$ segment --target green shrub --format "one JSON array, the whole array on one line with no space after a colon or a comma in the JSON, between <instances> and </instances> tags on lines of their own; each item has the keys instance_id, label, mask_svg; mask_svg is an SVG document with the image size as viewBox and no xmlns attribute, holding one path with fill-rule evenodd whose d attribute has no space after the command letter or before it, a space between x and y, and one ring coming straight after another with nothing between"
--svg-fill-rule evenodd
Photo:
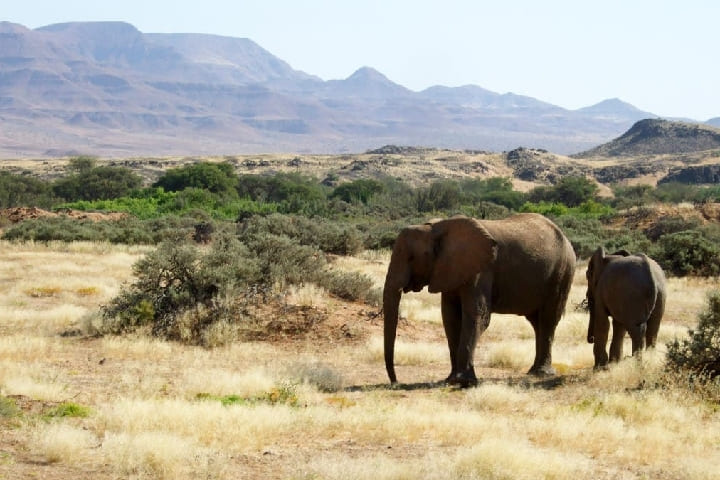
<instances>
[{"instance_id":1,"label":"green shrub","mask_svg":"<svg viewBox=\"0 0 720 480\"><path fill-rule=\"evenodd\" d=\"M326 189L315 178L295 173L280 173L271 176L259 175L246 175L240 176L237 185L238 194L244 198L263 203L277 203L279 213L296 213L309 216L326 214L328 207Z\"/></svg>"},{"instance_id":2,"label":"green shrub","mask_svg":"<svg viewBox=\"0 0 720 480\"><path fill-rule=\"evenodd\" d=\"M187 215L195 211L202 210L213 218L229 220L241 219L254 215L265 215L279 211L279 204L258 202L249 199L231 198L226 198L206 190L190 187L178 192L168 192L159 187L135 191L133 196L122 197L114 199L89 201L80 201L61 204L56 208L68 208L85 211L125 212L141 219L156 219L168 215Z\"/></svg>"},{"instance_id":3,"label":"green shrub","mask_svg":"<svg viewBox=\"0 0 720 480\"><path fill-rule=\"evenodd\" d=\"M373 286L373 281L366 275L356 272L341 272L329 270L320 271L315 281L318 285L323 287L332 294L340 298L350 301L362 301L369 300Z\"/></svg>"},{"instance_id":4,"label":"green shrub","mask_svg":"<svg viewBox=\"0 0 720 480\"><path fill-rule=\"evenodd\" d=\"M167 191L179 192L189 188L203 190L220 196L224 198L238 198L236 187L238 179L231 164L227 163L214 163L203 162L168 170L152 185L156 187L160 187Z\"/></svg>"},{"instance_id":5,"label":"green shrub","mask_svg":"<svg viewBox=\"0 0 720 480\"><path fill-rule=\"evenodd\" d=\"M126 288L103 309L103 324L101 331L108 333L120 333L133 330L144 325L151 325L153 335L178 340L186 338L193 343L198 343L206 327L214 321L227 315L227 311L235 305L216 301L236 294L237 290L262 281L260 267L253 253L233 236L225 235L217 238L209 250L204 251L191 244L183 237L161 243L158 248L137 262L134 267L135 282ZM179 322L183 314L199 307L204 307L202 318L189 327ZM191 334L181 331L181 327L190 328Z\"/></svg>"},{"instance_id":6,"label":"green shrub","mask_svg":"<svg viewBox=\"0 0 720 480\"><path fill-rule=\"evenodd\" d=\"M329 198L338 198L348 203L359 202L365 204L369 202L372 197L379 193L382 193L385 189L384 185L377 180L371 179L359 179L336 187Z\"/></svg>"},{"instance_id":7,"label":"green shrub","mask_svg":"<svg viewBox=\"0 0 720 480\"><path fill-rule=\"evenodd\" d=\"M93 169L97 166L97 157L84 155L69 158L68 169L75 172L79 174L85 173Z\"/></svg>"},{"instance_id":8,"label":"green shrub","mask_svg":"<svg viewBox=\"0 0 720 480\"><path fill-rule=\"evenodd\" d=\"M578 258L589 258L599 246L603 246L607 251L613 251L625 249L631 252L648 252L651 247L651 243L640 231L623 228L609 228L596 218L590 217L579 217L571 214L552 218L563 231L570 241Z\"/></svg>"},{"instance_id":9,"label":"green shrub","mask_svg":"<svg viewBox=\"0 0 720 480\"><path fill-rule=\"evenodd\" d=\"M123 167L102 166L81 171L80 173L59 179L53 184L52 188L55 195L68 201L87 200L104 200L127 196L134 190L141 186L142 180L139 176L130 170Z\"/></svg>"},{"instance_id":10,"label":"green shrub","mask_svg":"<svg viewBox=\"0 0 720 480\"><path fill-rule=\"evenodd\" d=\"M519 209L526 200L526 194L513 190L512 179L504 177L493 177L486 179L471 179L460 182L460 187L462 194L462 205L471 205L488 202L515 210Z\"/></svg>"},{"instance_id":11,"label":"green shrub","mask_svg":"<svg viewBox=\"0 0 720 480\"><path fill-rule=\"evenodd\" d=\"M73 402L64 402L52 408L44 414L44 417L49 418L58 418L69 417L84 418L90 416L90 408Z\"/></svg>"},{"instance_id":12,"label":"green shrub","mask_svg":"<svg viewBox=\"0 0 720 480\"><path fill-rule=\"evenodd\" d=\"M686 219L681 216L668 216L658 218L652 225L645 230L645 234L651 241L655 242L662 236L689 230L693 230L699 227L701 223L699 219L695 218Z\"/></svg>"},{"instance_id":13,"label":"green shrub","mask_svg":"<svg viewBox=\"0 0 720 480\"><path fill-rule=\"evenodd\" d=\"M457 209L461 201L461 192L457 182L446 180L433 182L429 187L419 189L416 194L416 208L418 212L431 212Z\"/></svg>"},{"instance_id":14,"label":"green shrub","mask_svg":"<svg viewBox=\"0 0 720 480\"><path fill-rule=\"evenodd\" d=\"M195 218L170 216L148 220L129 218L113 221L96 221L75 219L64 216L24 220L4 230L2 238L13 241L62 241L66 242L81 241L104 242L132 245L137 244L155 244L175 235L190 235L196 222Z\"/></svg>"},{"instance_id":15,"label":"green shrub","mask_svg":"<svg viewBox=\"0 0 720 480\"><path fill-rule=\"evenodd\" d=\"M413 224L422 223L422 220L405 219L393 221L384 221L368 222L358 225L359 230L362 232L364 247L371 250L392 249L399 233L406 225Z\"/></svg>"},{"instance_id":16,"label":"green shrub","mask_svg":"<svg viewBox=\"0 0 720 480\"><path fill-rule=\"evenodd\" d=\"M614 186L613 189L614 198L612 200L612 205L618 209L624 209L646 205L654 201L652 197L653 187L650 185L644 185L622 186Z\"/></svg>"},{"instance_id":17,"label":"green shrub","mask_svg":"<svg viewBox=\"0 0 720 480\"><path fill-rule=\"evenodd\" d=\"M247 239L268 234L285 236L296 241L301 245L314 246L327 253L342 255L350 255L358 253L363 247L362 235L354 226L319 218L311 219L303 216L293 215L272 214L264 217L256 216L247 219L241 226L241 238Z\"/></svg>"},{"instance_id":18,"label":"green shrub","mask_svg":"<svg viewBox=\"0 0 720 480\"><path fill-rule=\"evenodd\" d=\"M702 377L717 378L720 374L720 290L709 293L707 306L705 310L699 314L697 330L689 330L689 339L675 340L667 345L668 370L679 369L689 371Z\"/></svg>"},{"instance_id":19,"label":"green shrub","mask_svg":"<svg viewBox=\"0 0 720 480\"><path fill-rule=\"evenodd\" d=\"M677 276L693 275L702 276L714 276L720 274L720 245L706 236L702 230L687 230L674 233L663 235L653 247L652 255L665 271Z\"/></svg>"},{"instance_id":20,"label":"green shrub","mask_svg":"<svg viewBox=\"0 0 720 480\"><path fill-rule=\"evenodd\" d=\"M0 418L10 418L18 416L21 414L21 410L13 399L0 395Z\"/></svg>"},{"instance_id":21,"label":"green shrub","mask_svg":"<svg viewBox=\"0 0 720 480\"><path fill-rule=\"evenodd\" d=\"M244 325L254 321L253 306L261 296L264 302L270 301L289 286L313 282L326 287L333 294L351 299L366 298L373 282L360 274L348 274L328 271L324 254L314 247L300 244L287 236L261 232L246 237L243 242L226 232L219 232L209 249L190 244L185 235L165 242L134 265L135 282L127 287L103 309L100 333L124 333L147 325L152 334L164 338L194 344L213 346L228 342Z\"/></svg>"},{"instance_id":22,"label":"green shrub","mask_svg":"<svg viewBox=\"0 0 720 480\"><path fill-rule=\"evenodd\" d=\"M550 203L543 201L537 203L525 202L518 211L522 212L527 212L538 213L549 217L572 216L583 218L601 218L611 216L615 211L612 207L592 200L588 200L580 204L570 207L561 202L556 202Z\"/></svg>"},{"instance_id":23,"label":"green shrub","mask_svg":"<svg viewBox=\"0 0 720 480\"><path fill-rule=\"evenodd\" d=\"M549 187L543 186L535 188L528 193L528 197L531 202L537 203L542 202L555 203L559 203L569 207L575 207L590 200L595 200L598 191L598 187L596 183L584 177L578 176L567 176L562 178L555 186Z\"/></svg>"},{"instance_id":24,"label":"green shrub","mask_svg":"<svg viewBox=\"0 0 720 480\"><path fill-rule=\"evenodd\" d=\"M23 206L36 206L44 208L50 207L55 200L55 198L50 184L42 180L26 175L17 175L4 171L0 171L0 208L5 208Z\"/></svg>"}]
</instances>

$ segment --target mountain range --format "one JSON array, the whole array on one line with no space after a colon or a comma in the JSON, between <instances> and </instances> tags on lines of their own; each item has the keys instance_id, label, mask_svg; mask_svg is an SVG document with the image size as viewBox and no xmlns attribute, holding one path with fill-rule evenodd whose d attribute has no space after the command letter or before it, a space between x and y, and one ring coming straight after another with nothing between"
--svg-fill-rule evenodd
<instances>
[{"instance_id":1,"label":"mountain range","mask_svg":"<svg viewBox=\"0 0 720 480\"><path fill-rule=\"evenodd\" d=\"M124 22L86 22L57 24L35 29L0 21L0 158L43 157L89 154L109 157L256 153L267 152L327 153L358 152L388 144L499 151L524 146L568 154L586 150L618 136L640 119L658 117L615 98L585 108L569 110L530 97L509 93L501 94L471 85L453 88L438 85L416 93L392 81L370 67L361 67L347 79L327 81L297 70L248 39L199 34L147 34Z\"/></svg>"}]
</instances>

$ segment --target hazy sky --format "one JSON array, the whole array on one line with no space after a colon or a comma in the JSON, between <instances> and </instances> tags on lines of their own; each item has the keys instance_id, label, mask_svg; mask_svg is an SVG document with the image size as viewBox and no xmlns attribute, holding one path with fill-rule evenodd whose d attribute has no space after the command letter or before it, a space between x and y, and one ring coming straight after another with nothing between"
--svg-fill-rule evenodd
<instances>
[{"instance_id":1,"label":"hazy sky","mask_svg":"<svg viewBox=\"0 0 720 480\"><path fill-rule=\"evenodd\" d=\"M206 33L249 38L297 69L326 80L346 78L363 65L373 67L393 81L416 91L435 85L457 86L472 84L500 93L511 92L530 96L573 110L614 96L660 116L693 118L700 121L720 116L720 2L713 0L572 0L502 0L494 1L472 0L256 0L127 0L119 1L79 0L19 0L3 2L0 18L32 28L67 21L119 20L129 22L145 33Z\"/></svg>"}]
</instances>

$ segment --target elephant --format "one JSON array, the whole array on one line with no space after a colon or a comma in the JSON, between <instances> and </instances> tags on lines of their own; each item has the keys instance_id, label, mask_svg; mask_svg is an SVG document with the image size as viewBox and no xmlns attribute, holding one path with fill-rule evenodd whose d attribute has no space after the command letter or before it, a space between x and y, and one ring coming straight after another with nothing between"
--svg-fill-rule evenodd
<instances>
[{"instance_id":1,"label":"elephant","mask_svg":"<svg viewBox=\"0 0 720 480\"><path fill-rule=\"evenodd\" d=\"M655 261L643 254L633 255L624 250L607 255L602 247L599 247L589 261L586 273L588 287L586 296L589 310L589 319L587 341L593 345L595 368L605 368L609 362L617 362L622 358L623 348L623 339L626 332L630 335L632 342L632 354L639 357L643 349L655 346L660 323L665 310L666 296L665 276L662 269ZM609 327L609 316L612 317L613 330L609 357L606 349Z\"/></svg>"},{"instance_id":2,"label":"elephant","mask_svg":"<svg viewBox=\"0 0 720 480\"><path fill-rule=\"evenodd\" d=\"M499 220L479 220L460 215L404 228L395 241L383 289L384 335L384 354L387 373L392 385L398 382L394 366L394 347L397 333L399 302L403 293L421 291L426 285L431 293L441 293L441 315L450 354L451 371L446 380L447 384L467 387L478 383L474 368L474 354L477 341L489 325L491 313L510 313L526 316L535 331L535 360L528 374L554 375L551 352L555 329L564 310L573 278L576 260L572 246L560 229L544 216L532 213L523 213Z\"/></svg>"}]
</instances>

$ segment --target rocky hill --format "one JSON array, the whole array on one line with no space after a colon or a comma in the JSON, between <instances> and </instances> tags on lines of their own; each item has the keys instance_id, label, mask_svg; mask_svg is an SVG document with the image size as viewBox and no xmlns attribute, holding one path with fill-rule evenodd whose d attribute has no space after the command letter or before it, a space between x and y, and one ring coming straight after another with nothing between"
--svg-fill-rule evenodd
<instances>
[{"instance_id":1,"label":"rocky hill","mask_svg":"<svg viewBox=\"0 0 720 480\"><path fill-rule=\"evenodd\" d=\"M603 157L625 157L647 155L680 154L695 152L720 148L720 129L709 125L664 120L660 119L647 119L636 122L629 130L619 137L609 142L576 155L577 158Z\"/></svg>"},{"instance_id":2,"label":"rocky hill","mask_svg":"<svg viewBox=\"0 0 720 480\"><path fill-rule=\"evenodd\" d=\"M654 116L615 99L581 110L569 110L532 98L511 93L499 94L474 85L455 88L437 86L418 93L397 84L370 67L363 67L346 79L325 81L295 69L249 39L197 34L149 34L123 22L63 23L32 30L20 25L0 21L0 158L47 157L88 154L104 157L128 157L146 155L213 155L276 152L319 153L361 152L387 144L416 145L444 148L504 151L521 146L544 149L562 154L580 151L614 138L640 119Z\"/></svg>"}]
</instances>

